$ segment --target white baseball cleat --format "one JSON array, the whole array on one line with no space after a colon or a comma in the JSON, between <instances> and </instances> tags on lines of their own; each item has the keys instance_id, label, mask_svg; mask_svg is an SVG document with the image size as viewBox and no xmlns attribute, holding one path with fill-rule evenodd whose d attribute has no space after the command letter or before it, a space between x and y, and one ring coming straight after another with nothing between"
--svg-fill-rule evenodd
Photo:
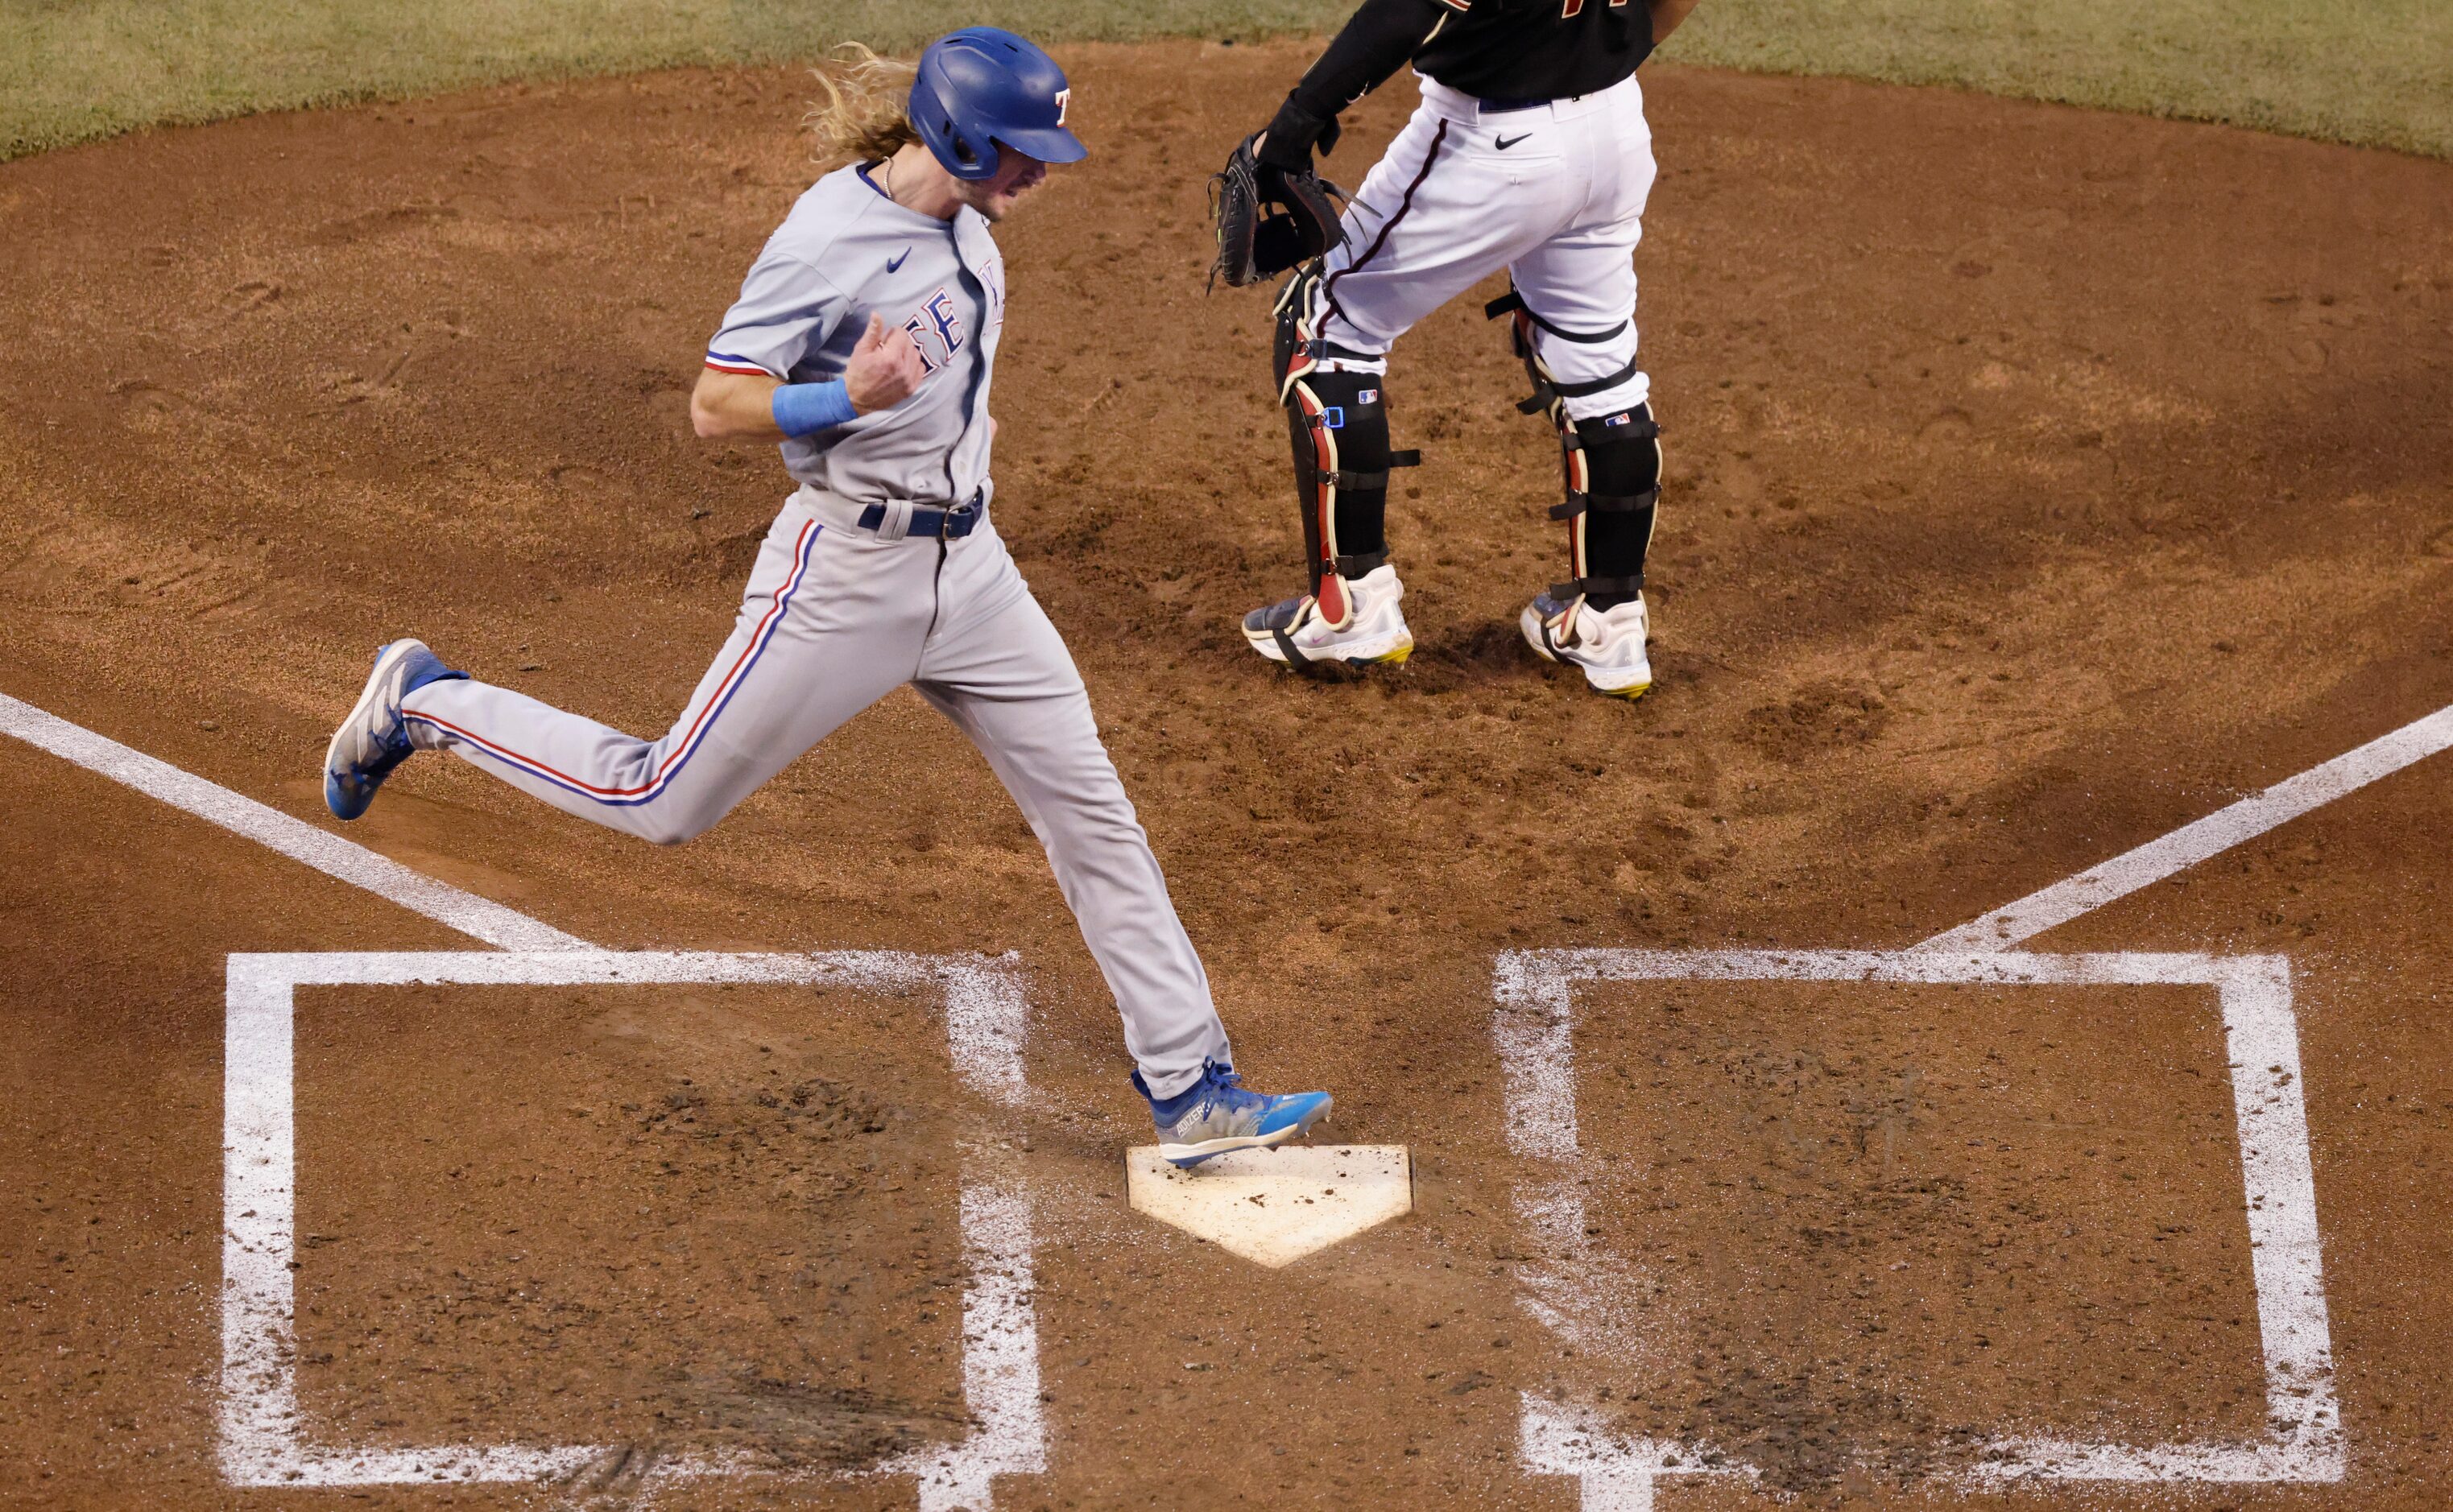
<instances>
[{"instance_id":1,"label":"white baseball cleat","mask_svg":"<svg viewBox=\"0 0 2453 1512\"><path fill-rule=\"evenodd\" d=\"M1333 626L1325 616L1318 597L1308 594L1249 612L1242 622L1242 629L1254 649L1269 660L1300 668L1320 662L1395 665L1406 661L1415 644L1399 607L1405 589L1392 567L1384 563L1358 579L1336 579L1333 593L1344 596L1347 610L1343 626Z\"/></svg>"},{"instance_id":2,"label":"white baseball cleat","mask_svg":"<svg viewBox=\"0 0 2453 1512\"><path fill-rule=\"evenodd\" d=\"M335 817L348 822L362 817L389 774L414 752L401 710L401 701L410 692L435 681L466 678L468 674L446 667L421 641L406 638L381 647L359 701L335 731L325 758L325 790L328 806Z\"/></svg>"},{"instance_id":3,"label":"white baseball cleat","mask_svg":"<svg viewBox=\"0 0 2453 1512\"><path fill-rule=\"evenodd\" d=\"M1152 1098L1139 1069L1132 1072L1131 1082L1149 1103L1163 1158L1185 1169L1217 1156L1244 1148L1270 1148L1305 1136L1330 1113L1333 1099L1326 1090L1282 1095L1259 1094L1245 1088L1231 1066L1207 1062L1201 1079L1184 1092L1164 1100Z\"/></svg>"},{"instance_id":4,"label":"white baseball cleat","mask_svg":"<svg viewBox=\"0 0 2453 1512\"><path fill-rule=\"evenodd\" d=\"M1641 595L1607 610L1595 609L1581 593L1565 603L1547 591L1538 595L1522 612L1519 625L1528 645L1547 661L1579 666L1594 691L1631 701L1641 698L1651 685L1652 676L1646 652L1647 612Z\"/></svg>"}]
</instances>

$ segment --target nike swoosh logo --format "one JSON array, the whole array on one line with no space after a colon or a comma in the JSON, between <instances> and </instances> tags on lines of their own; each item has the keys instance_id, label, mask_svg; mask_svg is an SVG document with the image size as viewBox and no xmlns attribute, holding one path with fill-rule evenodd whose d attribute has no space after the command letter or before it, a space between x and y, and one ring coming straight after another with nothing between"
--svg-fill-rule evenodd
<instances>
[{"instance_id":1,"label":"nike swoosh logo","mask_svg":"<svg viewBox=\"0 0 2453 1512\"><path fill-rule=\"evenodd\" d=\"M1494 144L1497 149L1505 150L1526 139L1530 133L1525 133L1512 138L1502 136L1496 138Z\"/></svg>"},{"instance_id":2,"label":"nike swoosh logo","mask_svg":"<svg viewBox=\"0 0 2453 1512\"><path fill-rule=\"evenodd\" d=\"M902 252L887 262L886 266L887 269L889 273L897 271L909 255L911 249L907 246Z\"/></svg>"}]
</instances>

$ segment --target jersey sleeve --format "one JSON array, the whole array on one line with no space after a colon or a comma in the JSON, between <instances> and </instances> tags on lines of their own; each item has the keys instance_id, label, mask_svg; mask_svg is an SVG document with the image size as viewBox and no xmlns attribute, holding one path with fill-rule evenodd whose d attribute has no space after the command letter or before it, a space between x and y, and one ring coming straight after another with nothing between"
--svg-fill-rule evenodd
<instances>
[{"instance_id":1,"label":"jersey sleeve","mask_svg":"<svg viewBox=\"0 0 2453 1512\"><path fill-rule=\"evenodd\" d=\"M1307 163L1310 150L1341 111L1379 86L1408 61L1445 17L1466 10L1472 0L1366 0L1291 92L1269 127L1263 159L1286 166ZM1300 160L1285 155L1300 152Z\"/></svg>"},{"instance_id":2,"label":"jersey sleeve","mask_svg":"<svg viewBox=\"0 0 2453 1512\"><path fill-rule=\"evenodd\" d=\"M770 244L748 271L739 295L706 351L706 367L720 371L786 379L811 348L822 345L849 310L849 300L811 264Z\"/></svg>"}]
</instances>

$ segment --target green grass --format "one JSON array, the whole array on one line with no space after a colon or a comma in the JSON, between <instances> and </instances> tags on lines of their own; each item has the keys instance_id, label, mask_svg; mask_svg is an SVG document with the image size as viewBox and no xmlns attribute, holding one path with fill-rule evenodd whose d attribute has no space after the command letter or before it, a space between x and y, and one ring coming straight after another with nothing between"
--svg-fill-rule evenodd
<instances>
[{"instance_id":1,"label":"green grass","mask_svg":"<svg viewBox=\"0 0 2453 1512\"><path fill-rule=\"evenodd\" d=\"M2453 0L1705 0L1665 55L1687 61L1766 72L1837 74L1905 83L1956 86L1991 93L2224 124L2453 158Z\"/></svg>"},{"instance_id":2,"label":"green grass","mask_svg":"<svg viewBox=\"0 0 2453 1512\"><path fill-rule=\"evenodd\" d=\"M996 21L1050 40L1194 34L1246 36L1333 29L1352 0L0 0L0 160L158 123L193 122L261 110L431 93L486 82L708 64L805 60L845 35L901 49L966 21ZM2453 157L2453 0L1705 0L1667 55L1685 61L1780 72L1849 74L2206 120Z\"/></svg>"},{"instance_id":3,"label":"green grass","mask_svg":"<svg viewBox=\"0 0 2453 1512\"><path fill-rule=\"evenodd\" d=\"M771 63L811 59L836 41L854 36L883 50L907 49L960 25L992 21L1041 38L1125 40L1167 34L1257 35L1334 29L1347 10L1335 0L0 0L0 159L155 124L199 122L246 112L429 94L486 82L638 70L688 64Z\"/></svg>"}]
</instances>

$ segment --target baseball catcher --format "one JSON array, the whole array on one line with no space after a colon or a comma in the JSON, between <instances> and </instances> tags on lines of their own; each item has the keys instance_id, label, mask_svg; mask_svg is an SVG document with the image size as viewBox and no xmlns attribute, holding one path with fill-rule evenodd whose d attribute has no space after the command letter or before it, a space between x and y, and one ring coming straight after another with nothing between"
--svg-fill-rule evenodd
<instances>
[{"instance_id":1,"label":"baseball catcher","mask_svg":"<svg viewBox=\"0 0 2453 1512\"><path fill-rule=\"evenodd\" d=\"M1638 367L1633 253L1655 168L1636 70L1697 0L1366 0L1260 134L1240 143L1216 181L1219 278L1233 286L1288 272L1275 302L1274 385L1287 416L1308 574L1306 592L1246 615L1242 628L1259 654L1290 666L1403 662L1413 648L1383 526L1389 474L1420 457L1392 448L1385 389L1389 347L1430 310L1504 267L1512 288L1486 311L1502 318L1533 389L1519 408L1546 418L1560 437L1565 498L1548 512L1566 528L1567 576L1536 595L1519 618L1525 638L1545 660L1577 666L1593 690L1632 701L1650 687L1643 574L1659 496L1662 456L1646 374ZM1422 104L1349 203L1313 169L1338 140L1337 114L1410 61L1420 77Z\"/></svg>"}]
</instances>

